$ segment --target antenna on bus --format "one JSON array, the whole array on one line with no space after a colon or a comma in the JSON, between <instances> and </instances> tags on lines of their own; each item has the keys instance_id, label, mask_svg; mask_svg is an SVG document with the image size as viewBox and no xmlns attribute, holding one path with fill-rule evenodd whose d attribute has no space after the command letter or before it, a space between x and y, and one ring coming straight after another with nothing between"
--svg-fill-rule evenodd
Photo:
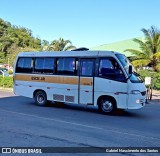
<instances>
[{"instance_id":1,"label":"antenna on bus","mask_svg":"<svg viewBox=\"0 0 160 156\"><path fill-rule=\"evenodd\" d=\"M79 48L71 50L72 51L88 51L89 49L84 47L80 47L82 48Z\"/></svg>"}]
</instances>

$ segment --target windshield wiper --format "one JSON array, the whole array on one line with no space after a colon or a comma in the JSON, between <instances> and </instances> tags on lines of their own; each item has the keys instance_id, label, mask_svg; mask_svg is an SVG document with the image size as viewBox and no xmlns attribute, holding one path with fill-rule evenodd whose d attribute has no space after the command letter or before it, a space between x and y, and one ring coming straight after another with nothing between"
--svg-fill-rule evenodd
<instances>
[{"instance_id":1,"label":"windshield wiper","mask_svg":"<svg viewBox=\"0 0 160 156\"><path fill-rule=\"evenodd\" d=\"M136 76L140 76L141 75L136 72L134 70L133 72Z\"/></svg>"},{"instance_id":2,"label":"windshield wiper","mask_svg":"<svg viewBox=\"0 0 160 156\"><path fill-rule=\"evenodd\" d=\"M131 73L126 80L127 82L128 80L129 79L130 79L132 75Z\"/></svg>"},{"instance_id":3,"label":"windshield wiper","mask_svg":"<svg viewBox=\"0 0 160 156\"><path fill-rule=\"evenodd\" d=\"M141 76L141 75L134 71L133 73L140 78L141 81L144 82L144 80Z\"/></svg>"}]
</instances>

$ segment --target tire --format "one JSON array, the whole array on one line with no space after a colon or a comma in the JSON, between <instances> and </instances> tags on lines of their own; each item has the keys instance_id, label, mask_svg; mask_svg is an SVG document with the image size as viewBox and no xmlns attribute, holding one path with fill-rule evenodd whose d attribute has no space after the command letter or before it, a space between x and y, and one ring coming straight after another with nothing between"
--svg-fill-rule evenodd
<instances>
[{"instance_id":1,"label":"tire","mask_svg":"<svg viewBox=\"0 0 160 156\"><path fill-rule=\"evenodd\" d=\"M36 93L34 99L36 104L40 106L47 106L47 101L48 103L46 93L43 91L39 91L37 92Z\"/></svg>"},{"instance_id":2,"label":"tire","mask_svg":"<svg viewBox=\"0 0 160 156\"><path fill-rule=\"evenodd\" d=\"M112 114L116 111L117 107L116 106L116 102L113 98L107 97L103 97L99 100L98 107L101 113L106 114Z\"/></svg>"}]
</instances>

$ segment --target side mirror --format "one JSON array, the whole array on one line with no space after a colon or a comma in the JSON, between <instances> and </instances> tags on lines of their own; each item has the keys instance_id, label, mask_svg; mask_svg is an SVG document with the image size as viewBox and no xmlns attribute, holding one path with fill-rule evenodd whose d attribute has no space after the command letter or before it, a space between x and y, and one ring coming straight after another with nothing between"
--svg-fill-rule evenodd
<instances>
[{"instance_id":1,"label":"side mirror","mask_svg":"<svg viewBox=\"0 0 160 156\"><path fill-rule=\"evenodd\" d=\"M132 65L129 65L129 72L128 70L129 74L132 74L133 70Z\"/></svg>"}]
</instances>

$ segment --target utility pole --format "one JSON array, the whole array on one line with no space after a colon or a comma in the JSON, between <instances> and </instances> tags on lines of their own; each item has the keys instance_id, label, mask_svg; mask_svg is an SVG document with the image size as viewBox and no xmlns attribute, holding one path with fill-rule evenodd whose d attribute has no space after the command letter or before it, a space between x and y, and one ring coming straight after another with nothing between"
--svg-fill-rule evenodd
<instances>
[{"instance_id":1,"label":"utility pole","mask_svg":"<svg viewBox=\"0 0 160 156\"><path fill-rule=\"evenodd\" d=\"M8 59L8 76L9 74L9 57Z\"/></svg>"}]
</instances>

